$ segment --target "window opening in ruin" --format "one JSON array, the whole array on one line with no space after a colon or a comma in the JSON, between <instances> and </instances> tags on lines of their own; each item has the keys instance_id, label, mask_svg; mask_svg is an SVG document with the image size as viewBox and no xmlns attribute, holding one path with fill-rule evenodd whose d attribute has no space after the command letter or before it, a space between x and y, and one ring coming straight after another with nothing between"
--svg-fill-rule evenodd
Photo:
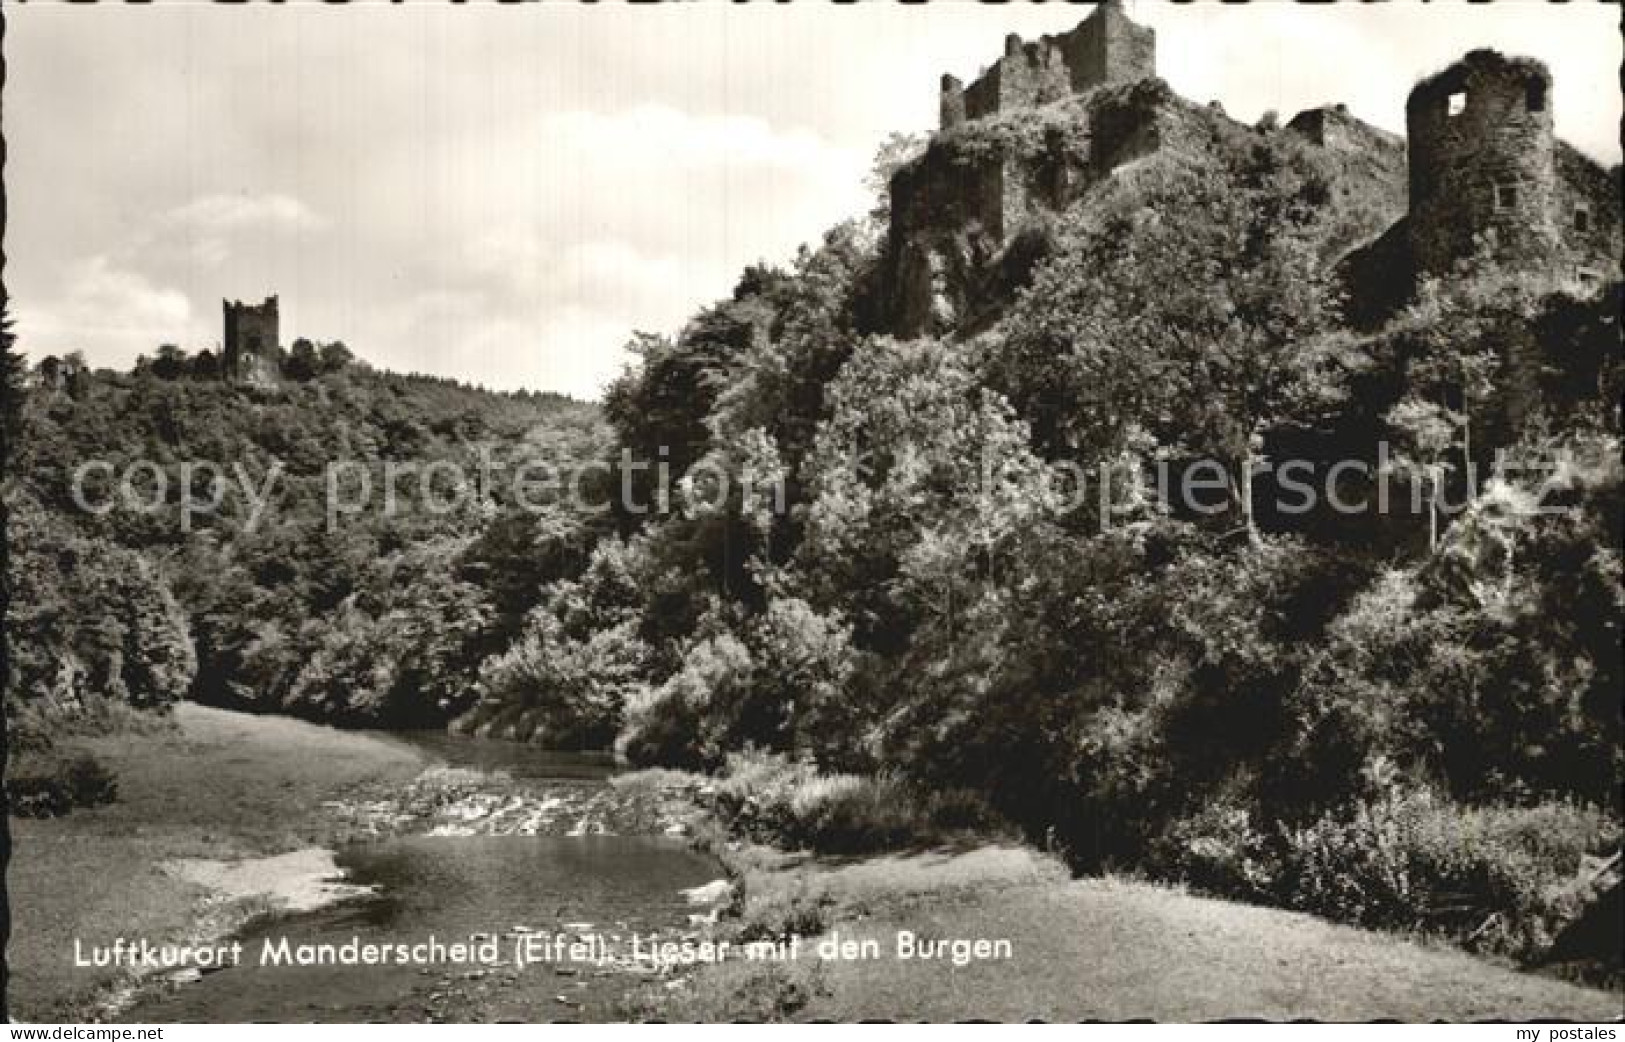
<instances>
[{"instance_id":1,"label":"window opening in ruin","mask_svg":"<svg viewBox=\"0 0 1625 1042\"><path fill-rule=\"evenodd\" d=\"M1451 117L1459 115L1464 111L1466 102L1466 96L1464 92L1455 92L1449 95L1448 102L1448 113Z\"/></svg>"},{"instance_id":2,"label":"window opening in ruin","mask_svg":"<svg viewBox=\"0 0 1625 1042\"><path fill-rule=\"evenodd\" d=\"M1500 183L1495 186L1494 198L1495 208L1499 210L1505 210L1516 206L1517 198L1517 189L1514 183Z\"/></svg>"},{"instance_id":3,"label":"window opening in ruin","mask_svg":"<svg viewBox=\"0 0 1625 1042\"><path fill-rule=\"evenodd\" d=\"M1531 81L1527 87L1527 109L1532 112L1540 112L1546 109L1546 85L1539 81Z\"/></svg>"},{"instance_id":4,"label":"window opening in ruin","mask_svg":"<svg viewBox=\"0 0 1625 1042\"><path fill-rule=\"evenodd\" d=\"M1573 226L1576 231L1583 233L1589 231L1591 223L1591 215L1588 207L1584 205L1580 205L1575 208L1573 219Z\"/></svg>"}]
</instances>

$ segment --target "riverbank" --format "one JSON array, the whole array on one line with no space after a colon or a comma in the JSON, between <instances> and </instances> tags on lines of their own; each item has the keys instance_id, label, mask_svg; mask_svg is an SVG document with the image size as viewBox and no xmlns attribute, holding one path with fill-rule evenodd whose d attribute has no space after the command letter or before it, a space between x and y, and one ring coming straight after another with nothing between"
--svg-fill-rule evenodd
<instances>
[{"instance_id":1,"label":"riverbank","mask_svg":"<svg viewBox=\"0 0 1625 1042\"><path fill-rule=\"evenodd\" d=\"M13 927L10 949L12 1007L17 1018L44 1021L88 1020L123 995L131 980L128 970L74 966L74 944L112 943L107 929L159 943L201 943L223 936L255 915L321 900L322 853L351 835L355 826L332 813L330 801L385 795L422 774L428 759L404 744L279 717L259 717L184 704L174 707L172 728L74 741L116 774L118 802L47 820L13 819L14 856L9 874ZM254 863L280 855L296 855L279 861Z\"/></svg>"},{"instance_id":2,"label":"riverbank","mask_svg":"<svg viewBox=\"0 0 1625 1042\"><path fill-rule=\"evenodd\" d=\"M1333 924L1307 915L1199 897L1171 887L1119 879L1072 879L1058 861L1025 846L1001 841L857 858L814 857L743 842L716 832L710 840L744 894L729 930L747 939L803 934L799 959L736 960L702 968L679 990L647 988L631 997L625 1012L634 1018L700 1022L780 1020L1064 1021L1141 1019L1199 1021L1236 1018L1431 1021L1562 1019L1584 1021L1615 1019L1625 1014L1622 995L1522 972L1454 950Z\"/></svg>"},{"instance_id":3,"label":"riverbank","mask_svg":"<svg viewBox=\"0 0 1625 1042\"><path fill-rule=\"evenodd\" d=\"M84 742L119 778L119 802L46 821L14 820L12 995L18 1017L49 1022L90 1019L136 997L125 971L72 966L73 942L111 944L109 933L173 944L218 942L265 913L311 912L349 896L331 852L355 841L371 854L351 866L359 880L386 879L392 913L411 912L415 929L461 926L514 934L600 934L619 945L631 931L659 941L767 942L766 957L660 971L625 963L539 972L411 970L410 980L306 971L245 979L236 970L194 978L134 1010L164 1019L571 1020L1155 1019L1601 1019L1621 1016L1621 996L1520 972L1463 954L1285 912L1196 897L1168 887L1121 880L1073 880L1058 861L1009 839L967 833L913 844L908 851L838 858L786 852L725 834L713 816L719 785L697 776L659 770L579 779L522 776L540 755L514 746L515 770L458 766L397 739L182 705L171 729ZM311 937L344 936L373 911L356 900L295 919ZM684 836L725 865L734 885L710 884L717 863L684 852ZM840 941L875 958L822 959L817 948ZM797 959L770 957L776 943L800 936Z\"/></svg>"},{"instance_id":4,"label":"riverbank","mask_svg":"<svg viewBox=\"0 0 1625 1042\"><path fill-rule=\"evenodd\" d=\"M431 735L345 732L277 716L254 716L183 703L165 725L74 741L74 751L91 755L118 779L117 802L46 820L14 820L12 998L16 1016L27 1020L338 1021L613 1020L627 992L650 974L620 951L634 934L648 943L699 941L708 909L682 890L715 881L719 867L687 846L690 783L609 785L612 765L513 745ZM615 957L602 966L521 974L511 964L474 970L442 965L383 971L190 965L138 973L121 966L75 965L75 951L115 953L118 941L200 949L240 940L252 952L268 937L318 942L357 933L378 941L417 941L424 935L549 935L565 931L601 934Z\"/></svg>"}]
</instances>

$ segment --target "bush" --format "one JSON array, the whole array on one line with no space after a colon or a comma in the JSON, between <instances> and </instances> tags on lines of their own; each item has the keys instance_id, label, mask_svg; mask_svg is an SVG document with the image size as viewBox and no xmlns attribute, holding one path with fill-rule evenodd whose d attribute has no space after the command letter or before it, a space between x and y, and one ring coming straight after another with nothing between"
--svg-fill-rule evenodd
<instances>
[{"instance_id":1,"label":"bush","mask_svg":"<svg viewBox=\"0 0 1625 1042\"><path fill-rule=\"evenodd\" d=\"M949 832L993 827L996 821L984 802L972 793L956 790L938 794L922 792L896 775L821 774L816 767L771 754L751 753L730 755L716 794L718 808L734 829L759 840L829 854L860 854L940 841Z\"/></svg>"},{"instance_id":2,"label":"bush","mask_svg":"<svg viewBox=\"0 0 1625 1042\"><path fill-rule=\"evenodd\" d=\"M782 756L755 752L728 755L723 775L716 788L717 808L735 830L764 841L788 842L797 829L791 807L794 794L799 787L816 779L818 771L810 765L794 762Z\"/></svg>"},{"instance_id":3,"label":"bush","mask_svg":"<svg viewBox=\"0 0 1625 1042\"><path fill-rule=\"evenodd\" d=\"M721 765L732 711L725 708L747 702L755 667L749 649L731 633L724 633L697 642L686 651L683 667L657 688L634 688L626 704L624 724L615 745L632 763L695 769Z\"/></svg>"},{"instance_id":4,"label":"bush","mask_svg":"<svg viewBox=\"0 0 1625 1042\"><path fill-rule=\"evenodd\" d=\"M740 919L736 938L737 942L777 941L788 936L814 937L824 932L829 912L834 902L826 893L809 891L804 885L795 890L775 894L748 902Z\"/></svg>"},{"instance_id":5,"label":"bush","mask_svg":"<svg viewBox=\"0 0 1625 1042\"><path fill-rule=\"evenodd\" d=\"M1270 855L1267 834L1257 826L1252 809L1228 798L1214 801L1193 816L1176 821L1152 847L1151 862L1162 871L1205 891L1230 896L1270 899L1274 896L1279 869L1278 860Z\"/></svg>"},{"instance_id":6,"label":"bush","mask_svg":"<svg viewBox=\"0 0 1625 1042\"><path fill-rule=\"evenodd\" d=\"M87 807L114 802L117 797L117 784L114 774L88 754L78 753L65 756L29 756L14 763L6 782L11 812L18 817L45 818L61 816L76 807Z\"/></svg>"},{"instance_id":7,"label":"bush","mask_svg":"<svg viewBox=\"0 0 1625 1042\"><path fill-rule=\"evenodd\" d=\"M858 854L900 847L932 836L936 831L913 794L892 775L872 777L839 775L816 778L798 788L792 796L790 810L798 840L818 851L835 854Z\"/></svg>"},{"instance_id":8,"label":"bush","mask_svg":"<svg viewBox=\"0 0 1625 1042\"><path fill-rule=\"evenodd\" d=\"M571 637L551 614L538 611L525 632L504 652L485 660L480 669L480 683L485 692L482 702L465 720L464 727L484 733L559 749L603 749L613 745L626 707L643 690L638 678L645 666L649 651L629 624L596 631L583 640Z\"/></svg>"},{"instance_id":9,"label":"bush","mask_svg":"<svg viewBox=\"0 0 1625 1042\"><path fill-rule=\"evenodd\" d=\"M1593 809L1554 803L1531 807L1461 807L1424 790L1399 794L1360 807L1350 821L1323 819L1306 828L1287 832L1287 867L1281 882L1297 907L1368 926L1391 927L1440 933L1479 948L1520 957L1533 956L1550 944L1559 921L1569 913L1557 895L1576 872L1583 854L1618 846L1619 826Z\"/></svg>"},{"instance_id":10,"label":"bush","mask_svg":"<svg viewBox=\"0 0 1625 1042\"><path fill-rule=\"evenodd\" d=\"M112 735L150 735L176 732L177 726L167 707L155 709L139 708L125 701L101 695L86 695L70 706L54 705L47 701L13 701L6 705L10 747L14 758L29 753L45 753L74 739L94 738Z\"/></svg>"},{"instance_id":11,"label":"bush","mask_svg":"<svg viewBox=\"0 0 1625 1042\"><path fill-rule=\"evenodd\" d=\"M1259 828L1247 807L1223 800L1171 826L1155 848L1156 867L1211 892L1273 903L1367 927L1398 929L1443 936L1477 949L1526 959L1545 951L1564 922L1575 913L1571 886L1583 855L1618 848L1619 824L1598 809L1557 802L1528 807L1459 805L1426 789L1392 789L1382 796L1321 817L1302 827Z\"/></svg>"}]
</instances>

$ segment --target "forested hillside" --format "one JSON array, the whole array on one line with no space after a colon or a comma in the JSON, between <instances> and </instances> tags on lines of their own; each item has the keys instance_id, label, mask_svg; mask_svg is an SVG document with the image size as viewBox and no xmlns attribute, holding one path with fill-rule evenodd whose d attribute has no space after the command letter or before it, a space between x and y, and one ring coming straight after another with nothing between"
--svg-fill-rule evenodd
<instances>
[{"instance_id":1,"label":"forested hillside","mask_svg":"<svg viewBox=\"0 0 1625 1042\"><path fill-rule=\"evenodd\" d=\"M36 711L72 713L101 699L155 707L180 698L364 724L442 725L473 700L473 672L484 657L505 647L553 569L567 569L589 539L590 521L534 496L521 511L499 474L480 487L480 469L536 460L567 469L608 448L596 408L553 396L497 395L447 381L377 372L359 364L345 364L264 390L238 387L175 367L140 366L134 374L83 373L67 386L38 385L28 394L19 453L11 473L14 666L6 693L25 721ZM383 462L416 463L401 471L385 504ZM330 479L342 508L328 515ZM77 488L74 474L94 461Z\"/></svg>"},{"instance_id":2,"label":"forested hillside","mask_svg":"<svg viewBox=\"0 0 1625 1042\"><path fill-rule=\"evenodd\" d=\"M1275 126L1225 129L1218 120L1204 148L1142 159L1064 212L1021 233L1033 260L1004 287L1006 306L977 330L901 342L876 332L883 239L866 221L841 226L787 271L749 270L732 298L700 311L679 337L639 341L643 364L613 387L605 408L624 445L692 466L673 513L599 542L583 575L554 586L507 653L485 664L479 718L608 736L634 761L724 770L752 795L739 806L771 834L837 850L898 841L979 796L1085 868L1120 866L1368 924L1418 928L1525 955L1542 950L1574 904L1574 865L1618 846L1621 751L1618 285L1588 288L1480 263L1421 286L1414 301L1377 330L1354 330L1334 246L1381 233L1384 222L1317 152ZM1364 474L1332 471L1335 491L1362 509L1295 509L1284 478L1248 474L1293 458L1327 471L1344 459L1368 463ZM1197 460L1218 465L1220 490L1201 511L1156 493L1158 466ZM1049 479L1059 466L1104 480L1080 498ZM783 477L784 510L755 494L763 475ZM752 747L784 759L740 759ZM729 477L726 500L706 491Z\"/></svg>"}]
</instances>

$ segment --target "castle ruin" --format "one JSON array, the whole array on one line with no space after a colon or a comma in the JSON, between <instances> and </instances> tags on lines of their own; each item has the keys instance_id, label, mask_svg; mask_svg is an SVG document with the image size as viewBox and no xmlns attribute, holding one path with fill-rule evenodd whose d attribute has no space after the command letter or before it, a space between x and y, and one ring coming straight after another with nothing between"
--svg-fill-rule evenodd
<instances>
[{"instance_id":1,"label":"castle ruin","mask_svg":"<svg viewBox=\"0 0 1625 1042\"><path fill-rule=\"evenodd\" d=\"M1104 85L1134 82L1155 75L1155 31L1135 24L1123 13L1121 0L1105 0L1094 13L1071 32L1026 43L1016 33L1006 37L1004 55L967 89L952 75L944 75L941 88L940 120L943 131L1002 112L1042 105Z\"/></svg>"},{"instance_id":2,"label":"castle ruin","mask_svg":"<svg viewBox=\"0 0 1625 1042\"><path fill-rule=\"evenodd\" d=\"M275 384L278 369L279 329L278 297L270 296L260 305L246 305L239 301L223 301L224 335L221 360L221 375L227 382L267 386Z\"/></svg>"},{"instance_id":3,"label":"castle ruin","mask_svg":"<svg viewBox=\"0 0 1625 1042\"><path fill-rule=\"evenodd\" d=\"M922 155L893 174L887 255L889 328L898 336L973 332L993 321L1042 254L1043 223L1131 164L1162 151L1200 151L1222 134L1287 132L1319 150L1336 175L1332 191L1359 200L1368 213L1366 239L1331 244L1348 293L1348 320L1361 326L1381 321L1413 296L1419 279L1449 273L1468 259L1487 255L1496 264L1559 273L1582 285L1618 277L1621 227L1618 177L1554 136L1551 75L1541 62L1480 50L1414 87L1406 108L1408 140L1354 118L1343 104L1305 110L1278 131L1272 123L1251 129L1230 119L1216 103L1202 107L1180 97L1155 75L1155 33L1130 21L1118 0L1105 0L1076 30L1029 43L1010 35L1000 58L967 88L950 74L941 80L940 127Z\"/></svg>"},{"instance_id":4,"label":"castle ruin","mask_svg":"<svg viewBox=\"0 0 1625 1042\"><path fill-rule=\"evenodd\" d=\"M1155 33L1128 20L1119 0L1106 0L1072 32L1028 42L1007 36L1003 55L967 88L951 75L942 78L940 129L923 158L896 171L891 184L892 215L889 240L892 329L905 337L962 327L995 306L1010 265L1021 266L1020 230L1036 217L1063 209L1118 167L1178 139L1191 124L1162 104L1172 94L1155 76ZM1026 126L1027 115L1037 112L1041 126Z\"/></svg>"},{"instance_id":5,"label":"castle ruin","mask_svg":"<svg viewBox=\"0 0 1625 1042\"><path fill-rule=\"evenodd\" d=\"M1474 50L1457 63L1418 84L1409 95L1406 114L1409 143L1408 242L1417 274L1447 274L1460 262L1483 251L1503 266L1549 268L1554 262L1572 268L1577 279L1613 267L1619 252L1619 207L1617 189L1603 170L1554 136L1551 75L1545 65L1531 58L1505 56L1492 50Z\"/></svg>"},{"instance_id":6,"label":"castle ruin","mask_svg":"<svg viewBox=\"0 0 1625 1042\"><path fill-rule=\"evenodd\" d=\"M35 386L46 392L64 394L76 398L80 396L89 378L89 371L79 356L59 357L55 355L47 355L38 364L33 378Z\"/></svg>"}]
</instances>

